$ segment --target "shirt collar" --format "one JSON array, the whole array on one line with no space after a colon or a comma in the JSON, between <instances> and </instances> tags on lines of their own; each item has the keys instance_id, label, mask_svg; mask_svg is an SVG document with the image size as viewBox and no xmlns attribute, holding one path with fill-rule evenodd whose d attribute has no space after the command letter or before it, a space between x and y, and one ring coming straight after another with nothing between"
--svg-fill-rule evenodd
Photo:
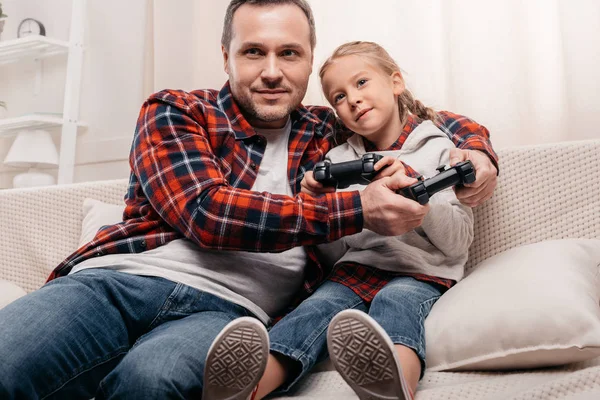
<instances>
[{"instance_id":1,"label":"shirt collar","mask_svg":"<svg viewBox=\"0 0 600 400\"><path fill-rule=\"evenodd\" d=\"M401 133L398 138L389 148L385 149L378 149L373 143L368 140L363 138L365 151L368 152L383 151L400 150L407 138L410 134L423 120L420 118L411 114L408 114L407 117L406 123L405 123Z\"/></svg>"}]
</instances>

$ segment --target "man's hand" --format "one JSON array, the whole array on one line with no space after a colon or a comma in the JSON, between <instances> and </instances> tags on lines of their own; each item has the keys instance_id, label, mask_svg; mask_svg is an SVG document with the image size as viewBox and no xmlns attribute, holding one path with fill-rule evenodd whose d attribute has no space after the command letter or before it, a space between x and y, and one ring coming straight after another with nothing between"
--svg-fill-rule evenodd
<instances>
[{"instance_id":1,"label":"man's hand","mask_svg":"<svg viewBox=\"0 0 600 400\"><path fill-rule=\"evenodd\" d=\"M327 193L332 193L336 191L336 188L331 186L326 186L319 182L314 179L313 171L306 171L301 182L301 192L309 194L312 196L316 196Z\"/></svg>"},{"instance_id":2,"label":"man's hand","mask_svg":"<svg viewBox=\"0 0 600 400\"><path fill-rule=\"evenodd\" d=\"M470 160L475 168L476 177L476 181L470 184L466 184L461 188L455 188L455 192L457 197L461 203L467 206L472 207L478 206L487 200L492 197L495 188L497 184L497 169L485 153L475 150L467 150L455 148L450 150L450 164L453 166L462 161Z\"/></svg>"},{"instance_id":3,"label":"man's hand","mask_svg":"<svg viewBox=\"0 0 600 400\"><path fill-rule=\"evenodd\" d=\"M416 179L408 177L404 173L404 168L390 177L386 177L377 180L371 183L360 193L364 220L364 228L384 236L395 236L403 234L421 225L422 222L429 210L429 205L422 206L418 203L395 193L396 190L417 183Z\"/></svg>"}]
</instances>

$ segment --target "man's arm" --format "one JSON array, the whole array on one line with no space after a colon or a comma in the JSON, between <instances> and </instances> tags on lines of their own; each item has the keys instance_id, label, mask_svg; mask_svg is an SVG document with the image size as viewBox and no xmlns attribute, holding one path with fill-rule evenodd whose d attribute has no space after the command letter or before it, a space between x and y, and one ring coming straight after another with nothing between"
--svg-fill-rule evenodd
<instances>
[{"instance_id":1,"label":"man's arm","mask_svg":"<svg viewBox=\"0 0 600 400\"><path fill-rule=\"evenodd\" d=\"M475 168L477 178L475 182L455 190L458 199L467 206L474 207L481 204L491 197L497 184L497 176L499 172L498 163L498 157L492 147L489 132L485 127L466 117L446 111L439 111L438 115L440 119L434 123L453 141L457 148L450 153L450 164L454 165L460 161L471 160Z\"/></svg>"},{"instance_id":2,"label":"man's arm","mask_svg":"<svg viewBox=\"0 0 600 400\"><path fill-rule=\"evenodd\" d=\"M491 143L489 130L483 126L467 117L447 111L438 111L439 120L434 122L437 127L445 133L458 149L475 150L485 153L492 163L494 167L498 170L498 157L493 148Z\"/></svg>"},{"instance_id":3,"label":"man's arm","mask_svg":"<svg viewBox=\"0 0 600 400\"><path fill-rule=\"evenodd\" d=\"M161 92L150 98L143 106L139 117L130 160L134 173L138 177L142 190L152 206L167 223L186 237L202 247L217 249L257 251L281 251L300 245L316 244L335 240L343 236L359 232L364 224L359 192L332 193L316 198L302 193L294 197L255 192L231 187L224 175L221 161L214 153L207 133L204 128L207 124L200 107L170 92Z\"/></svg>"}]
</instances>

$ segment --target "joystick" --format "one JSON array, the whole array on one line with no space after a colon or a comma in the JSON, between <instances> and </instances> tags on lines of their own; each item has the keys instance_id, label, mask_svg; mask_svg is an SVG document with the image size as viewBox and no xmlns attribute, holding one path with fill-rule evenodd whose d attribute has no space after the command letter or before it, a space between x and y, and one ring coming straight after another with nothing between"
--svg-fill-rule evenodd
<instances>
[{"instance_id":1,"label":"joystick","mask_svg":"<svg viewBox=\"0 0 600 400\"><path fill-rule=\"evenodd\" d=\"M370 183L372 179L379 171L374 171L374 166L383 156L373 153L368 153L363 155L360 160L356 160L338 163L332 163L325 161L318 162L313 169L314 179L326 186L335 186L338 188L346 188L354 184L361 184L366 185Z\"/></svg>"},{"instance_id":2,"label":"joystick","mask_svg":"<svg viewBox=\"0 0 600 400\"><path fill-rule=\"evenodd\" d=\"M471 162L468 160L459 163L452 167L441 166L437 169L439 173L436 176L423 180L422 176L420 181L396 192L423 205L427 204L431 196L440 191L453 186L473 183L476 179L474 167Z\"/></svg>"}]
</instances>

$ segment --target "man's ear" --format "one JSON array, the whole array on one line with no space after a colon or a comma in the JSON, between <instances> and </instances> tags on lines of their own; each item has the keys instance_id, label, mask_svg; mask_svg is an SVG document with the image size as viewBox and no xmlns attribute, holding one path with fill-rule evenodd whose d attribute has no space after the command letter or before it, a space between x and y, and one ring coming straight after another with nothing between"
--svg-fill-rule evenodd
<instances>
[{"instance_id":1,"label":"man's ear","mask_svg":"<svg viewBox=\"0 0 600 400\"><path fill-rule=\"evenodd\" d=\"M394 71L391 76L393 87L393 91L395 95L399 95L403 93L405 89L405 84L401 72L397 71Z\"/></svg>"},{"instance_id":2,"label":"man's ear","mask_svg":"<svg viewBox=\"0 0 600 400\"><path fill-rule=\"evenodd\" d=\"M228 62L229 58L229 54L227 50L222 44L221 48L223 56L224 66L224 70L229 76L229 67Z\"/></svg>"}]
</instances>

